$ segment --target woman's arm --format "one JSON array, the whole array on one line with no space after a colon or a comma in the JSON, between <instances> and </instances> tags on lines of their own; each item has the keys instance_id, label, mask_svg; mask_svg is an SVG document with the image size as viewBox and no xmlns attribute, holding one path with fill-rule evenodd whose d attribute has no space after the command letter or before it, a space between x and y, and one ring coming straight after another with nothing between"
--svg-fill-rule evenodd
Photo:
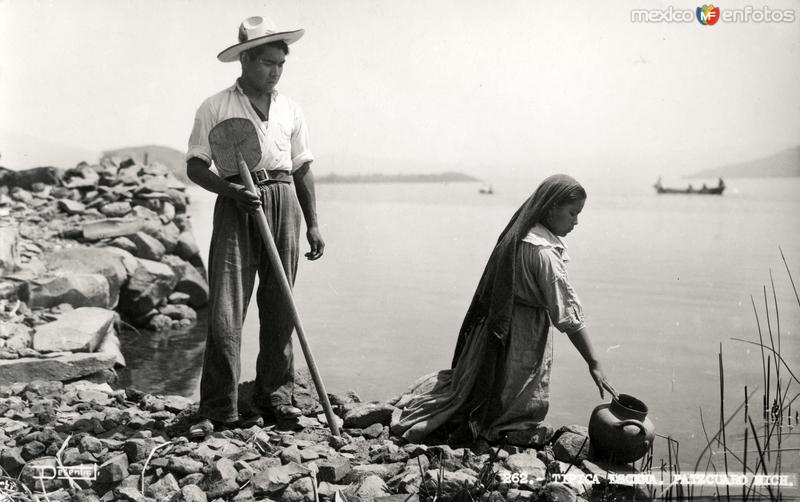
<instances>
[{"instance_id":1,"label":"woman's arm","mask_svg":"<svg viewBox=\"0 0 800 502\"><path fill-rule=\"evenodd\" d=\"M617 393L614 389L608 382L602 369L599 361L595 355L592 345L587 334L586 329L582 327L576 331L568 333L567 334L571 342L581 355L588 365L590 374L598 388L602 399L604 396L604 389L609 391L615 397L617 397Z\"/></svg>"}]
</instances>

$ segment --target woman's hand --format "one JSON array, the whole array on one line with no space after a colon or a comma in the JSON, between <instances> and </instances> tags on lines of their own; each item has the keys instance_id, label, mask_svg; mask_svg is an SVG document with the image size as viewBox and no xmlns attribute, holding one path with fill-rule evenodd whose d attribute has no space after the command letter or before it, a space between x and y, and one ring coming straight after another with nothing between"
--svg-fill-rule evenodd
<instances>
[{"instance_id":1,"label":"woman's hand","mask_svg":"<svg viewBox=\"0 0 800 502\"><path fill-rule=\"evenodd\" d=\"M615 399L617 396L617 392L609 383L601 367L599 362L595 361L589 364L589 371L591 376L599 390L601 398L604 398L604 390L608 390Z\"/></svg>"}]
</instances>

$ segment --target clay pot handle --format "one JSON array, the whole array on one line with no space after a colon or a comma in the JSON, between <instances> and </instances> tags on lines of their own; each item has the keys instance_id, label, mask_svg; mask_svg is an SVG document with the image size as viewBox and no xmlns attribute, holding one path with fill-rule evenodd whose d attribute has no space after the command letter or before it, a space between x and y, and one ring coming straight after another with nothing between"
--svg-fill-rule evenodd
<instances>
[{"instance_id":1,"label":"clay pot handle","mask_svg":"<svg viewBox=\"0 0 800 502\"><path fill-rule=\"evenodd\" d=\"M630 425L637 426L642 434L647 434L643 423L638 420L632 419L628 419L618 422L616 426L621 428Z\"/></svg>"}]
</instances>

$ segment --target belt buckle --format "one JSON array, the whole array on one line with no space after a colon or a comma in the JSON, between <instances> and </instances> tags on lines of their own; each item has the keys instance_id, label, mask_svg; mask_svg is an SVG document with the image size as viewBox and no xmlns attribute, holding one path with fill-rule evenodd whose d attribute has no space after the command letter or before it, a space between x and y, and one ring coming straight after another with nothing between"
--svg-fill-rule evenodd
<instances>
[{"instance_id":1,"label":"belt buckle","mask_svg":"<svg viewBox=\"0 0 800 502\"><path fill-rule=\"evenodd\" d=\"M252 172L252 176L257 183L263 183L267 181L268 181L269 177L267 172L266 169L259 169L259 170Z\"/></svg>"}]
</instances>

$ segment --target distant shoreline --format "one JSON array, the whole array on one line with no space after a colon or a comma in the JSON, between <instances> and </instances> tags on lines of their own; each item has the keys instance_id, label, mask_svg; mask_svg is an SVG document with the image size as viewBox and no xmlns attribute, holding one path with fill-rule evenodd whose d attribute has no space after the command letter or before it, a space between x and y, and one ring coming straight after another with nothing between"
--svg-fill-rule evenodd
<instances>
[{"instance_id":1,"label":"distant shoreline","mask_svg":"<svg viewBox=\"0 0 800 502\"><path fill-rule=\"evenodd\" d=\"M430 182L479 182L480 180L466 174L455 172L442 172L444 173L426 174L371 174L339 175L332 173L315 177L316 183L407 183Z\"/></svg>"}]
</instances>

